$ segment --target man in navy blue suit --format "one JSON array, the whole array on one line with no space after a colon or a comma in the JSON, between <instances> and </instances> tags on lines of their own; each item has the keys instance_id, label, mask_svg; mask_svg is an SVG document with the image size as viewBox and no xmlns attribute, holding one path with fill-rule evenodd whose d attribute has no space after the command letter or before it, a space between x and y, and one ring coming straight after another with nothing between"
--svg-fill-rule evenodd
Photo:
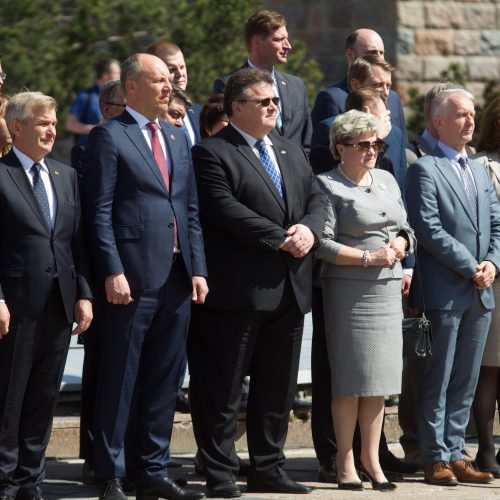
<instances>
[{"instance_id":1,"label":"man in navy blue suit","mask_svg":"<svg viewBox=\"0 0 500 500\"><path fill-rule=\"evenodd\" d=\"M187 66L182 51L175 43L165 40L161 40L150 45L146 50L147 53L155 55L161 59L167 66L170 73L170 81L178 86L181 90L186 91L188 84L188 77ZM183 120L184 124L183 128L186 134L190 147L201 141L199 126L199 119L202 106L200 104L192 102Z\"/></svg>"},{"instance_id":2,"label":"man in navy blue suit","mask_svg":"<svg viewBox=\"0 0 500 500\"><path fill-rule=\"evenodd\" d=\"M138 498L196 499L205 497L202 493L180 488L166 476L169 448L179 377L184 357L191 302L202 303L208 290L205 277L207 273L200 225L195 181L186 136L177 128L157 119L167 109L171 87L168 68L158 57L148 54L135 54L123 62L121 79L127 104L124 114L92 130L83 167L83 186L85 222L95 266L97 303L101 315L100 346L102 354L98 374L99 384L96 402L95 475L104 480L100 498L108 500L125 500L121 480L130 469L134 469ZM134 463L125 464L125 434L133 436Z\"/></svg>"},{"instance_id":3,"label":"man in navy blue suit","mask_svg":"<svg viewBox=\"0 0 500 500\"><path fill-rule=\"evenodd\" d=\"M343 80L319 92L316 98L311 115L313 128L313 133L317 125L320 121L329 117L337 115L345 111L345 100L349 91L348 78L347 75ZM383 59L385 54L384 44L379 34L372 30L363 28L356 30L349 35L346 41L345 53L349 69L355 60L366 55L371 55ZM391 113L391 122L403 132L405 144L407 143L406 124L402 105L399 96L392 88L388 93L387 106ZM312 145L314 145L314 134L313 136Z\"/></svg>"}]
</instances>

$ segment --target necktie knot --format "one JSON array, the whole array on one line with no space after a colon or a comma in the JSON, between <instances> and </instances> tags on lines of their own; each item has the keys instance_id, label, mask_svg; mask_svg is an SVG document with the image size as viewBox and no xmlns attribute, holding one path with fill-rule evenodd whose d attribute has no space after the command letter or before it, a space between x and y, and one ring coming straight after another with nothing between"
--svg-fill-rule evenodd
<instances>
[{"instance_id":1,"label":"necktie knot","mask_svg":"<svg viewBox=\"0 0 500 500\"><path fill-rule=\"evenodd\" d=\"M41 170L42 167L40 163L37 162L32 165L31 169L33 172L34 173L39 174Z\"/></svg>"},{"instance_id":2,"label":"necktie knot","mask_svg":"<svg viewBox=\"0 0 500 500\"><path fill-rule=\"evenodd\" d=\"M155 122L149 122L146 126L154 133L156 133L158 130L158 124Z\"/></svg>"},{"instance_id":3,"label":"necktie knot","mask_svg":"<svg viewBox=\"0 0 500 500\"><path fill-rule=\"evenodd\" d=\"M462 169L466 169L468 165L467 160L465 157L461 156L458 160L458 162Z\"/></svg>"}]
</instances>

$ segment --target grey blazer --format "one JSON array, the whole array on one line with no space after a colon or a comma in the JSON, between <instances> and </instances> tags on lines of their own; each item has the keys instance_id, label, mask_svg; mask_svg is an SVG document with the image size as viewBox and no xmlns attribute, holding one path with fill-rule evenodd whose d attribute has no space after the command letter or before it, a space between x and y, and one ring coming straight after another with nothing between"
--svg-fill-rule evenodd
<instances>
[{"instance_id":1,"label":"grey blazer","mask_svg":"<svg viewBox=\"0 0 500 500\"><path fill-rule=\"evenodd\" d=\"M402 278L402 267L399 261L391 268L376 266L365 268L360 265L336 265L335 263L339 250L342 245L370 251L375 251L395 239L398 234L404 233L410 243L409 253L413 252L415 241L413 230L409 227L399 187L393 175L383 170L375 169L371 171L373 182L370 187L357 187L343 177L338 170L334 169L317 177L320 185L327 198L327 218L320 245L315 254L316 258L324 260L321 278L344 278L370 280L393 278Z\"/></svg>"},{"instance_id":2,"label":"grey blazer","mask_svg":"<svg viewBox=\"0 0 500 500\"><path fill-rule=\"evenodd\" d=\"M476 160L468 159L478 192L478 220L474 220L469 202L463 185L453 166L437 146L432 154L420 158L409 167L406 183L406 197L409 220L419 242L417 267L421 270L415 274L410 293L410 306L423 308L419 286L423 290L426 308L446 310L463 310L470 306L474 293L478 293L485 308L494 308L494 301L491 287L482 291L475 288L472 279L477 264L485 259L491 261L500 269L500 205L486 170Z\"/></svg>"}]
</instances>

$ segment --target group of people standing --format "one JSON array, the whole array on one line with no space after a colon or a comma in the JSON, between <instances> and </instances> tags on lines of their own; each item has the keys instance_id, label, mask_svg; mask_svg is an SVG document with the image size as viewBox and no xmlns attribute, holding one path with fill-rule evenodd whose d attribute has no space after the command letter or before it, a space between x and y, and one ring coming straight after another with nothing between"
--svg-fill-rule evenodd
<instances>
[{"instance_id":1,"label":"group of people standing","mask_svg":"<svg viewBox=\"0 0 500 500\"><path fill-rule=\"evenodd\" d=\"M71 333L83 335L92 366L83 372L92 411L86 411L91 465L105 500L125 500L124 479L134 482L137 499L201 499L206 493L185 487L168 476L173 419L188 358L193 426L209 497L236 498L243 494L235 481L240 467L234 444L244 379L250 376L246 420L250 464L247 473L247 492L306 494L312 489L293 480L283 469L288 420L295 393L304 317L313 304L313 438L320 465L319 480L350 491L362 490L365 478L380 492L396 489L392 474L416 471L419 465L398 460L388 450L383 433L384 395L405 392L404 376L418 378L402 360L402 296L412 309L425 310L432 323L433 355L419 364L419 384L408 382L407 405L417 409L402 423L407 443L414 443L428 483L453 486L459 482L488 483L500 475L492 444L491 416L498 393L498 368L488 365L498 357L498 341L490 334L492 357L482 359L494 302L492 286L500 268L500 205L489 176L499 174L491 156L499 139L482 137L488 170L466 153L474 128L474 97L458 85L442 85L429 95L427 128L422 137L434 137L435 145L408 166L402 104L391 86L392 66L384 60L384 44L376 32L358 29L346 39L347 78L319 93L311 115L303 81L275 69L291 51L285 17L267 9L252 14L244 27L249 59L236 71L215 81L214 94L202 109L188 99L185 61L177 45L162 40L118 64L115 60L97 68L97 105L106 122L94 123L84 115L95 108L96 88L80 93L70 111L67 128L80 135L73 159L75 170L47 158L55 141L56 103L40 92L22 92L9 99L5 120L14 143L11 151L0 159L0 225L10 237L0 241L0 500L43 499L44 455ZM466 458L465 432L478 378L480 382L474 409L484 419L476 468Z\"/></svg>"}]
</instances>

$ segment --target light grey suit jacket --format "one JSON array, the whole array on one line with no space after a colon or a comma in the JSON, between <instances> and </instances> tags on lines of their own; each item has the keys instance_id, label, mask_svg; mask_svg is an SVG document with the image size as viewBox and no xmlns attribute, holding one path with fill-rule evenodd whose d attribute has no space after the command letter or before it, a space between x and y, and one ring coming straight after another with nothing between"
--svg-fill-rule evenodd
<instances>
[{"instance_id":1,"label":"light grey suit jacket","mask_svg":"<svg viewBox=\"0 0 500 500\"><path fill-rule=\"evenodd\" d=\"M419 287L423 292L426 309L463 310L470 306L474 293L478 293L485 308L494 308L494 301L491 287L482 291L475 288L472 279L477 264L484 260L492 261L500 270L500 205L486 170L474 160L469 159L469 164L473 174L478 193L478 220L474 220L474 216L463 185L453 166L438 146L431 155L423 156L411 165L408 171L406 183L406 195L407 207L410 224L413 228L419 244L417 252L419 273L415 273L410 294L410 306L423 308Z\"/></svg>"}]
</instances>

